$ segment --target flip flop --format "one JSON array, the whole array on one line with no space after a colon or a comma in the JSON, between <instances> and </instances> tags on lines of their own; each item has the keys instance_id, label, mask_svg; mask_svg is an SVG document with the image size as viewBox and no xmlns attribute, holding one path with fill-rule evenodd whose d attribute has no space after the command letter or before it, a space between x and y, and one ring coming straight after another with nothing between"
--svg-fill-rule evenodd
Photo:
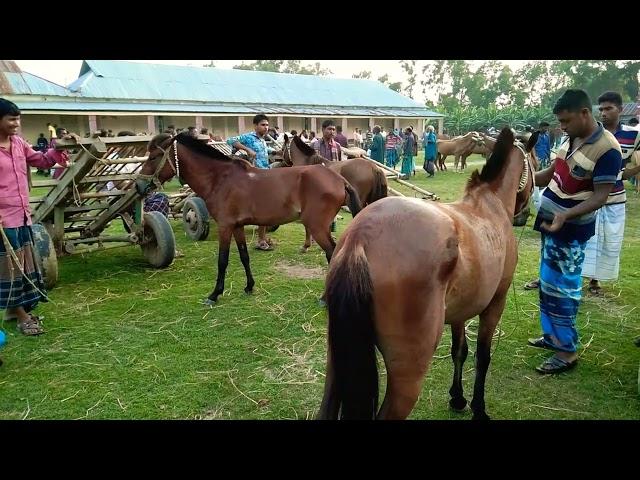
<instances>
[{"instance_id":1,"label":"flip flop","mask_svg":"<svg viewBox=\"0 0 640 480\"><path fill-rule=\"evenodd\" d=\"M540 284L540 280L538 279L536 279L526 283L523 288L526 290L532 290L539 289Z\"/></svg>"},{"instance_id":2,"label":"flip flop","mask_svg":"<svg viewBox=\"0 0 640 480\"><path fill-rule=\"evenodd\" d=\"M589 286L588 290L591 295L597 296L602 294L602 288L599 286Z\"/></svg>"},{"instance_id":3,"label":"flip flop","mask_svg":"<svg viewBox=\"0 0 640 480\"><path fill-rule=\"evenodd\" d=\"M539 365L536 369L539 373L544 374L556 374L564 372L569 370L573 368L577 365L577 358L570 362L563 360L555 355L545 360L540 366Z\"/></svg>"}]
</instances>

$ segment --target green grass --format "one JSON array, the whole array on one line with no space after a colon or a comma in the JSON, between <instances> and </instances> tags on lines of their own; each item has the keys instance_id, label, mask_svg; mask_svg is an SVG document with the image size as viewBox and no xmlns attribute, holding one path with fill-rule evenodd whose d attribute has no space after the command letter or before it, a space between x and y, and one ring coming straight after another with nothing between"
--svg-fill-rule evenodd
<instances>
[{"instance_id":1,"label":"green grass","mask_svg":"<svg viewBox=\"0 0 640 480\"><path fill-rule=\"evenodd\" d=\"M282 263L326 269L324 254L316 245L305 255L297 253L305 232L300 224L285 225L272 235L278 244L273 252L250 251L256 286L253 296L244 295L245 276L236 250L232 250L224 294L212 309L198 303L213 289L217 246L215 230L205 242L188 241L178 220L173 224L180 250L186 254L165 270L151 270L138 247L126 247L61 258L59 285L49 293L53 302L39 306L38 313L45 315L46 334L38 338L17 335L14 322L3 324L9 341L1 353L6 364L0 368L0 418L103 419L169 419L173 418L290 419L313 418L322 398L326 335L326 313L318 305L324 280L288 278L276 266ZM640 199L630 191L620 281L605 283L605 298L584 297L578 320L582 345L580 363L574 371L558 376L541 376L533 369L550 353L525 346L527 338L538 334L537 293L522 290L522 285L537 275L539 235L528 226L515 232L520 240L520 258L515 278L515 293L511 293L500 326L500 341L495 343L486 392L488 414L497 419L640 419L637 385L640 350L631 342L640 332L637 312L640 266ZM411 419L470 419L470 413L452 414L447 407L452 368L449 352L450 336L446 330ZM469 175L446 172L427 180L418 158L415 183L449 201L459 198ZM464 368L464 387L469 400L473 384L473 358L471 354ZM338 236L351 220L347 213L338 223ZM476 157L471 165L482 163L482 158ZM246 227L249 240L254 227Z\"/></svg>"}]
</instances>

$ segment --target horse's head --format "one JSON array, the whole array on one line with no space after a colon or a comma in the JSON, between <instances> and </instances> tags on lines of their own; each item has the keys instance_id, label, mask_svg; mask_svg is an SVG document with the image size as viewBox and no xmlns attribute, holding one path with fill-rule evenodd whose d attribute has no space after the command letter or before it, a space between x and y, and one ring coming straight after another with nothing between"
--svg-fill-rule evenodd
<instances>
[{"instance_id":1,"label":"horse's head","mask_svg":"<svg viewBox=\"0 0 640 480\"><path fill-rule=\"evenodd\" d=\"M515 212L513 222L513 226L524 226L530 214L529 204L534 190L535 182L535 170L533 166L530 153L525 151L524 146L520 143L516 141L514 145L523 159L523 167L516 195L516 199Z\"/></svg>"},{"instance_id":2,"label":"horse's head","mask_svg":"<svg viewBox=\"0 0 640 480\"><path fill-rule=\"evenodd\" d=\"M149 143L147 149L149 153L147 159L144 163L136 180L136 189L139 194L143 196L153 189L158 187L176 175L176 170L169 157L172 146L173 136L164 133L155 136Z\"/></svg>"}]
</instances>

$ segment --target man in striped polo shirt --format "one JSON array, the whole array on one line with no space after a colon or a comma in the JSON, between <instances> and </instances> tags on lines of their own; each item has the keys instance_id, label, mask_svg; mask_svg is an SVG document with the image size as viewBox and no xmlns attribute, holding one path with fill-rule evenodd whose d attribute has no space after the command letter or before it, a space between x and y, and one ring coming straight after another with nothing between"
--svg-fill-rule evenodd
<instances>
[{"instance_id":1,"label":"man in striped polo shirt","mask_svg":"<svg viewBox=\"0 0 640 480\"><path fill-rule=\"evenodd\" d=\"M640 167L632 164L625 168L625 164L635 155L639 155L640 141L640 132L632 127L621 125L619 118L622 108L622 98L619 93L610 91L602 94L598 99L599 109L604 128L614 135L621 147L623 168L618 175L616 183L605 204L597 211L595 227L596 233L587 243L583 268L582 276L590 279L589 290L593 295L601 292L600 280L617 280L619 272L619 263L624 231L626 194L623 180L628 178L640 172Z\"/></svg>"},{"instance_id":2,"label":"man in striped polo shirt","mask_svg":"<svg viewBox=\"0 0 640 480\"><path fill-rule=\"evenodd\" d=\"M535 230L540 231L542 239L540 273L540 321L544 336L528 340L529 345L554 350L554 354L537 367L537 371L544 374L553 374L568 370L576 365L578 336L576 328L576 319L581 296L581 275L586 243L595 233L595 213L606 201L615 183L621 168L621 150L616 138L593 118L591 101L584 90L569 89L559 98L554 107L553 112L568 137L561 146L549 168L536 173L535 182L538 187L546 187L534 225Z\"/></svg>"}]
</instances>

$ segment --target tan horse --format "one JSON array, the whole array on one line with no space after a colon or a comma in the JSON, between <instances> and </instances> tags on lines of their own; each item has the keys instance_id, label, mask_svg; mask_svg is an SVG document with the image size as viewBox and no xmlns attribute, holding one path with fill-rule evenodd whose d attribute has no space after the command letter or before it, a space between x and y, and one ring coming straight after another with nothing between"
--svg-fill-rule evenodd
<instances>
[{"instance_id":1,"label":"tan horse","mask_svg":"<svg viewBox=\"0 0 640 480\"><path fill-rule=\"evenodd\" d=\"M155 185L166 181L175 176L181 177L206 204L210 216L216 221L218 228L218 273L215 288L204 302L212 305L223 292L231 238L234 236L247 279L245 293L251 293L255 282L251 273L243 225L263 225L286 224L299 219L312 234L330 261L335 245L330 233L330 225L342 205L348 205L354 218L361 208L357 193L343 177L321 165L280 169L259 169L238 157L228 156L196 139L184 134L173 137L163 133L153 138L149 144L149 156L143 166L136 182L137 193L144 196Z\"/></svg>"},{"instance_id":2,"label":"tan horse","mask_svg":"<svg viewBox=\"0 0 640 480\"><path fill-rule=\"evenodd\" d=\"M463 396L462 373L468 350L465 335L465 321L480 315L476 355L476 374L472 407L474 419L488 419L485 409L484 393L485 379L489 365L492 336L501 317L517 262L517 246L512 226L513 215L527 205L533 189L533 173L524 152L515 146L512 130L503 129L493 152L480 174L475 170L467 185L463 199L449 205L400 197L389 197L369 206L348 226L338 243L328 272L325 291L328 310L328 351L324 394L318 417L322 419L405 419L411 412L421 391L422 384L446 323L451 326L454 369L450 406L460 412L468 402ZM385 401L378 412L378 376L375 350L377 346L384 359L387 373Z\"/></svg>"},{"instance_id":3,"label":"tan horse","mask_svg":"<svg viewBox=\"0 0 640 480\"><path fill-rule=\"evenodd\" d=\"M445 162L448 155L453 155L455 159L454 162L454 170L458 171L459 162L462 160L460 164L460 171L466 168L466 159L472 152L477 143L480 141L480 135L476 132L470 132L463 136L457 137L450 140L437 140L438 160L439 170L447 170Z\"/></svg>"}]
</instances>

